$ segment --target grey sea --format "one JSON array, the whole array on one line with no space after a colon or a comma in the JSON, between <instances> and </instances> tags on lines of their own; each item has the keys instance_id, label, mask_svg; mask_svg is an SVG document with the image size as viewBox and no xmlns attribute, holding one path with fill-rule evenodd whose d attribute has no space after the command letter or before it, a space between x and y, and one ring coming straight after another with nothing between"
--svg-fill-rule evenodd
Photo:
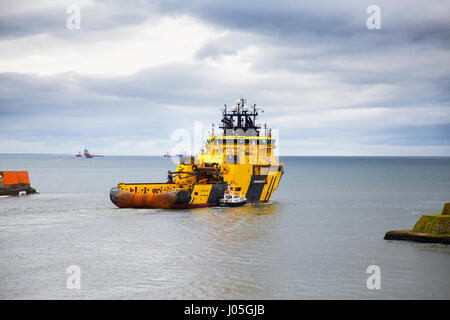
<instances>
[{"instance_id":1,"label":"grey sea","mask_svg":"<svg viewBox=\"0 0 450 320\"><path fill-rule=\"evenodd\" d=\"M207 208L187 210L118 209L109 201L109 190L119 182L147 182L164 181L168 170L174 170L176 164L162 157L132 157L124 156L83 159L66 156L22 156L2 155L0 159L0 170L28 170L32 186L41 192L37 195L0 198L0 299L450 299L450 246L382 240L386 231L398 229L411 229L422 214L439 214L444 202L450 201L450 158L368 157L284 157L285 173L270 203L236 208ZM367 283L372 274L367 272L368 266L379 266L380 289L369 289ZM71 285L73 265L79 272L79 290Z\"/></svg>"}]
</instances>

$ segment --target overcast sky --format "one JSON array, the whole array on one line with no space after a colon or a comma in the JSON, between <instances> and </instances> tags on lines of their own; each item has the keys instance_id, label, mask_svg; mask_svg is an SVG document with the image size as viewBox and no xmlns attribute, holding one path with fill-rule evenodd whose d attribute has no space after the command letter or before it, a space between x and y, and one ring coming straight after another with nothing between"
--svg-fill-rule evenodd
<instances>
[{"instance_id":1,"label":"overcast sky","mask_svg":"<svg viewBox=\"0 0 450 320\"><path fill-rule=\"evenodd\" d=\"M186 1L74 0L36 1L0 0L0 153L76 153L85 146L95 153L116 154L160 155L171 150L176 143L170 139L172 132L180 127L193 131L194 121L200 120L206 128L220 120L220 109L225 103L230 105L242 96L264 109L260 122L266 122L279 131L281 155L361 155L450 156L450 1L407 0L314 1L222 1L200 0ZM369 4L380 7L381 29L369 29L366 24L370 15L366 11ZM73 4L80 8L80 29L69 29L66 21L72 15L66 11Z\"/></svg>"}]
</instances>

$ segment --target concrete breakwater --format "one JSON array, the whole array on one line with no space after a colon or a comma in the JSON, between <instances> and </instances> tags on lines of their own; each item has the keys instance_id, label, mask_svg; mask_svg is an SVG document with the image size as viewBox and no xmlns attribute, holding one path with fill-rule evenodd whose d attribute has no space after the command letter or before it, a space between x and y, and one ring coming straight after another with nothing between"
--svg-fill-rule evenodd
<instances>
[{"instance_id":1,"label":"concrete breakwater","mask_svg":"<svg viewBox=\"0 0 450 320\"><path fill-rule=\"evenodd\" d=\"M412 229L413 230L396 230L387 232L384 237L385 240L404 240L428 243L433 243L450 244L450 202L444 204L441 214L428 215L424 215L420 218Z\"/></svg>"}]
</instances>

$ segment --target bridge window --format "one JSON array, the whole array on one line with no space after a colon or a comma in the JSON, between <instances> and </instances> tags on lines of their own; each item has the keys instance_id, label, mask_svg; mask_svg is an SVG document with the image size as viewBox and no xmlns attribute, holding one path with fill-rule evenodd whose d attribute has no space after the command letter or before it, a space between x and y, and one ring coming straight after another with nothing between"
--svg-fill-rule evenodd
<instances>
[{"instance_id":1,"label":"bridge window","mask_svg":"<svg viewBox=\"0 0 450 320\"><path fill-rule=\"evenodd\" d=\"M225 140L224 141L224 145L226 142L227 146L232 146L236 144L237 144L237 139L227 139Z\"/></svg>"},{"instance_id":2,"label":"bridge window","mask_svg":"<svg viewBox=\"0 0 450 320\"><path fill-rule=\"evenodd\" d=\"M237 164L238 162L238 156L236 155L227 155L226 159L226 163L231 164Z\"/></svg>"}]
</instances>

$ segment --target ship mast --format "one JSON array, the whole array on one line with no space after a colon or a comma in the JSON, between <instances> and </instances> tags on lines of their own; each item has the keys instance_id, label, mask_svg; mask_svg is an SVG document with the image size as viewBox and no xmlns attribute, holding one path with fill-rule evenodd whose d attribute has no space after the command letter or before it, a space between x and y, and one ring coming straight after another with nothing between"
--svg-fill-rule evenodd
<instances>
[{"instance_id":1,"label":"ship mast","mask_svg":"<svg viewBox=\"0 0 450 320\"><path fill-rule=\"evenodd\" d=\"M222 125L218 127L224 130L224 135L226 135L227 130L231 130L236 131L237 129L241 129L245 132L249 130L253 129L259 137L259 132L260 126L256 124L256 119L258 115L258 110L255 103L252 107L251 111L246 104L247 101L243 98L237 100L235 105L231 107L231 111L227 111L227 106L225 103L224 108L222 113L223 117L221 121Z\"/></svg>"}]
</instances>

